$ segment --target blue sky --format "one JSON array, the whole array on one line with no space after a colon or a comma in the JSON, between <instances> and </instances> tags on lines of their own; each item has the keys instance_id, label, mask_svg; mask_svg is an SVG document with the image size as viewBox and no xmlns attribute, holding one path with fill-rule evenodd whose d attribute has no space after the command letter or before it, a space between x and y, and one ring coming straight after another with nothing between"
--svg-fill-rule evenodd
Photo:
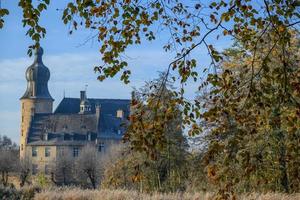
<instances>
[{"instance_id":1,"label":"blue sky","mask_svg":"<svg viewBox=\"0 0 300 200\"><path fill-rule=\"evenodd\" d=\"M50 92L55 100L54 105L54 110L63 97L63 93L65 92L66 97L79 97L79 91L88 85L87 93L88 97L99 98L130 98L130 93L133 87L141 87L145 82L157 77L157 72L165 70L167 65L173 60L169 53L165 53L162 47L167 40L163 33L153 42L148 42L140 46L134 46L129 49L126 54L129 58L129 66L133 69L130 84L124 85L117 77L100 82L96 80L97 75L93 71L93 66L101 63L101 57L98 50L98 46L97 42L92 42L82 45L91 32L87 30L80 30L75 32L71 35L68 34L68 27L63 24L61 20L62 10L65 6L67 1L62 0L58 1L53 1L41 18L42 25L46 26L47 32L46 37L40 42L44 50L44 64L50 69L51 77L48 84ZM30 58L26 55L28 46L32 44L30 40L25 34L27 29L22 27L22 11L17 5L19 1L2 0L2 7L9 9L11 15L4 17L5 23L4 28L0 30L0 67L1 71L0 78L0 134L8 135L14 141L18 143L19 139L20 115L21 117L19 99L26 90L25 69L33 62L33 58ZM200 47L195 53L203 66L208 64L209 60L206 53ZM194 96L197 83L189 85L187 89L187 96L190 97ZM221 40L215 43L220 49L230 45L230 40Z\"/></svg>"}]
</instances>

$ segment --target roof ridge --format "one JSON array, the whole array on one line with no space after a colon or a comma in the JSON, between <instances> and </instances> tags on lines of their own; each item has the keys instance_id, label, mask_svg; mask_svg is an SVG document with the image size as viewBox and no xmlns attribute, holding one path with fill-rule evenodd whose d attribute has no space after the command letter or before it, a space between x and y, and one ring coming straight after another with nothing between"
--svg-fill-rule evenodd
<instances>
[{"instance_id":1,"label":"roof ridge","mask_svg":"<svg viewBox=\"0 0 300 200\"><path fill-rule=\"evenodd\" d=\"M95 100L117 100L126 101L130 101L130 99L115 98L88 98L86 99ZM65 97L61 100L68 99L73 99L80 100L79 96L78 98L74 97Z\"/></svg>"}]
</instances>

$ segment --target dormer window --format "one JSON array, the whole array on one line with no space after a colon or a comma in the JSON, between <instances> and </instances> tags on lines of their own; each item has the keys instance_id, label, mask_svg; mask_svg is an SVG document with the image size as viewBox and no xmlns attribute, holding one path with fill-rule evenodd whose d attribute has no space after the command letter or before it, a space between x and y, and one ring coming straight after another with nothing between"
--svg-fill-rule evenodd
<instances>
[{"instance_id":1,"label":"dormer window","mask_svg":"<svg viewBox=\"0 0 300 200\"><path fill-rule=\"evenodd\" d=\"M80 91L80 112L78 113L83 114L90 113L91 111L91 105L89 101L86 96L86 91Z\"/></svg>"},{"instance_id":2,"label":"dormer window","mask_svg":"<svg viewBox=\"0 0 300 200\"><path fill-rule=\"evenodd\" d=\"M44 141L48 141L48 133L44 133L43 135L43 139Z\"/></svg>"},{"instance_id":3,"label":"dormer window","mask_svg":"<svg viewBox=\"0 0 300 200\"><path fill-rule=\"evenodd\" d=\"M91 133L87 133L87 140L90 141L91 141Z\"/></svg>"},{"instance_id":4,"label":"dormer window","mask_svg":"<svg viewBox=\"0 0 300 200\"><path fill-rule=\"evenodd\" d=\"M117 109L117 118L123 118L124 117L124 113L123 110L119 109L118 111Z\"/></svg>"}]
</instances>

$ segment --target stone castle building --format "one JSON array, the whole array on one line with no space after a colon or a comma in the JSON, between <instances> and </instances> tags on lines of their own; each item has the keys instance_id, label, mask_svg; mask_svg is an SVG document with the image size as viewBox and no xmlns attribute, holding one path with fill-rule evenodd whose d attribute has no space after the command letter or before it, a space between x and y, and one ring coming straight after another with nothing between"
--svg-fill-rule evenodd
<instances>
[{"instance_id":1,"label":"stone castle building","mask_svg":"<svg viewBox=\"0 0 300 200\"><path fill-rule=\"evenodd\" d=\"M121 141L124 131L124 124L129 114L130 100L112 99L97 99L87 98L86 91L80 91L80 98L63 98L53 113L53 104L54 100L51 96L48 89L48 83L50 76L50 71L42 62L43 49L39 48L35 54L35 59L33 64L26 69L27 88L24 95L20 98L21 104L21 124L20 159L29 159L31 164L33 174L40 172L47 174L50 166L60 156L78 157L82 148L86 145L94 145L100 153L105 151L109 144Z\"/></svg>"}]
</instances>

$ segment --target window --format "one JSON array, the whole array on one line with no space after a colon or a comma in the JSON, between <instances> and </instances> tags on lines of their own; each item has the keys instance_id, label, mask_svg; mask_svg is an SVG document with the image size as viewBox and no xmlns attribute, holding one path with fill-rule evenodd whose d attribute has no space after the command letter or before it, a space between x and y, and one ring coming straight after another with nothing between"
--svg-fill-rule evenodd
<instances>
[{"instance_id":1,"label":"window","mask_svg":"<svg viewBox=\"0 0 300 200\"><path fill-rule=\"evenodd\" d=\"M45 147L45 157L50 157L50 147Z\"/></svg>"},{"instance_id":2,"label":"window","mask_svg":"<svg viewBox=\"0 0 300 200\"><path fill-rule=\"evenodd\" d=\"M119 128L118 132L119 136L121 134L121 130Z\"/></svg>"},{"instance_id":3,"label":"window","mask_svg":"<svg viewBox=\"0 0 300 200\"><path fill-rule=\"evenodd\" d=\"M24 116L22 114L22 122L24 122Z\"/></svg>"},{"instance_id":4,"label":"window","mask_svg":"<svg viewBox=\"0 0 300 200\"><path fill-rule=\"evenodd\" d=\"M23 144L21 144L21 151L23 151Z\"/></svg>"},{"instance_id":5,"label":"window","mask_svg":"<svg viewBox=\"0 0 300 200\"><path fill-rule=\"evenodd\" d=\"M50 174L50 166L49 165L45 165L45 174L48 175Z\"/></svg>"},{"instance_id":6,"label":"window","mask_svg":"<svg viewBox=\"0 0 300 200\"><path fill-rule=\"evenodd\" d=\"M59 150L59 155L61 156L65 156L65 151L64 147L60 147Z\"/></svg>"},{"instance_id":7,"label":"window","mask_svg":"<svg viewBox=\"0 0 300 200\"><path fill-rule=\"evenodd\" d=\"M74 147L73 150L73 157L78 157L79 153L79 148L78 147Z\"/></svg>"},{"instance_id":8,"label":"window","mask_svg":"<svg viewBox=\"0 0 300 200\"><path fill-rule=\"evenodd\" d=\"M98 147L98 151L100 152L104 151L104 143L102 141Z\"/></svg>"},{"instance_id":9,"label":"window","mask_svg":"<svg viewBox=\"0 0 300 200\"><path fill-rule=\"evenodd\" d=\"M117 109L117 118L123 118L124 117L124 113L123 110L119 109L118 111Z\"/></svg>"},{"instance_id":10,"label":"window","mask_svg":"<svg viewBox=\"0 0 300 200\"><path fill-rule=\"evenodd\" d=\"M36 157L37 155L37 147L32 147L32 157Z\"/></svg>"},{"instance_id":11,"label":"window","mask_svg":"<svg viewBox=\"0 0 300 200\"><path fill-rule=\"evenodd\" d=\"M32 164L32 174L35 175L37 174L38 170L38 165L34 164Z\"/></svg>"}]
</instances>

